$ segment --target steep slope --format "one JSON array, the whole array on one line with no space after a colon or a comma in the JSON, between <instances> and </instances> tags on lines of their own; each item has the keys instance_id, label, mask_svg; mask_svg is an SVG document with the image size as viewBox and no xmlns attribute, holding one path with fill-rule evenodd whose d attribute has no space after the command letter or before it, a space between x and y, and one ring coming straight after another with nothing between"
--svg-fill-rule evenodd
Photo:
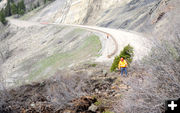
<instances>
[{"instance_id":1,"label":"steep slope","mask_svg":"<svg viewBox=\"0 0 180 113\"><path fill-rule=\"evenodd\" d=\"M140 26L143 26L149 18L150 13L157 8L157 7L161 0L110 0L112 1L104 0L74 0L63 0L59 1L57 0L51 4L46 8L41 11L38 14L31 17L30 20L35 21L41 21L61 23L74 24L91 24L107 27L131 29L140 29Z\"/></svg>"},{"instance_id":2,"label":"steep slope","mask_svg":"<svg viewBox=\"0 0 180 113\"><path fill-rule=\"evenodd\" d=\"M30 21L34 21L38 22L36 21L45 22L53 22L57 19L54 19L58 17L56 17L57 13L63 13L61 12L67 10L65 6L69 4L69 3L66 3L66 1L68 2L68 0L67 0L57 0L53 2L46 7L39 11L37 12L39 13L32 14L34 15L28 18ZM66 13L65 11L64 13Z\"/></svg>"},{"instance_id":3,"label":"steep slope","mask_svg":"<svg viewBox=\"0 0 180 113\"><path fill-rule=\"evenodd\" d=\"M58 70L62 68L62 69L74 64L92 59L94 57L98 56L101 46L98 36L91 32L78 28L74 27L62 26L51 25L45 26L31 23L28 28L27 25L25 29L21 24L20 27L13 25L10 26L11 31L13 28L13 36L9 35L3 41L5 45L5 43L9 44L9 51L11 52L9 58L3 63L2 68L2 74L6 77L6 81L8 85L17 84L22 83L25 79L25 82L33 81L39 78L43 78L51 76ZM16 24L18 24L17 22L16 20ZM23 22L20 23L23 24Z\"/></svg>"},{"instance_id":4,"label":"steep slope","mask_svg":"<svg viewBox=\"0 0 180 113\"><path fill-rule=\"evenodd\" d=\"M29 19L33 21L43 21L60 23L75 24L91 23L92 24L97 23L97 21L93 21L93 20L97 20L97 17L101 17L101 14L107 10L118 6L119 5L123 5L129 2L130 0L123 1L115 0L108 1L108 0L69 0L63 0L59 1L57 0L51 4L46 8L42 10L36 15L35 15ZM46 18L46 19L44 18L45 16Z\"/></svg>"},{"instance_id":5,"label":"steep slope","mask_svg":"<svg viewBox=\"0 0 180 113\"><path fill-rule=\"evenodd\" d=\"M54 1L52 0L24 0L24 3L26 7L26 11L29 11L35 8L36 7L38 7L44 5L45 3L46 1L46 3L50 1ZM22 0L13 0L15 3L16 4Z\"/></svg>"},{"instance_id":6,"label":"steep slope","mask_svg":"<svg viewBox=\"0 0 180 113\"><path fill-rule=\"evenodd\" d=\"M135 72L129 79L122 81L127 83L131 87L131 91L127 92L125 96L117 102L114 108L116 112L143 112L164 112L164 101L170 98L179 98L180 88L179 82L180 78L179 79L180 72L179 68L180 64L179 60L180 56L180 36L179 38L180 30L180 26L179 22L180 18L178 14L180 13L180 9L179 8L180 4L180 0L131 0L121 5L122 0L116 4L112 4L112 7L103 10L102 5L103 1L91 0L93 1L84 3L81 1L72 6L68 4L68 9L64 17L63 21L56 21L59 22L83 24L91 24L101 26L114 28L119 29L123 28L124 29L133 30L141 32L150 35L154 46L155 45L152 49L151 54L142 61L137 63L134 67L138 67L139 68L134 70ZM142 73L142 70L145 70L145 73ZM93 4L87 4L91 2ZM60 14L59 18L62 18ZM51 22L56 22L55 20Z\"/></svg>"},{"instance_id":7,"label":"steep slope","mask_svg":"<svg viewBox=\"0 0 180 113\"><path fill-rule=\"evenodd\" d=\"M53 22L57 21L57 23L61 22L68 23L87 23L91 22L91 17L97 17L95 12L99 9L99 14L106 10L106 8L117 7L118 5L122 6L132 2L133 1L128 1L124 2L115 0L107 3L103 1L76 1L59 1L57 0L38 12L28 20L33 22L18 21L11 19L10 22L14 24L9 28L14 31L7 39L7 43L13 43L9 46L12 55L7 60L3 65L3 73L7 78L7 82L13 83L13 80L17 80L24 77L29 77L26 81L38 79L37 75L38 76L51 76L58 70L69 66L75 64L72 62L67 62L74 58L71 58L72 54L77 54L76 57L86 48L79 50L77 46L81 41L82 37L89 37L88 33L83 30L76 31L71 28L57 28L56 25L49 25L45 26L41 25L42 23L49 24L46 22ZM135 53L134 61L139 60L148 55L152 46L151 40L146 39L150 37L133 32L102 28L98 27L86 26L75 26L80 27L87 28L91 30L99 31L103 31L105 33L109 33L115 40L117 44L117 50L115 54L109 59L107 58L108 54L111 54L115 47L115 43L111 39L107 39L106 36L101 39L102 43L102 47L101 56L95 61L104 61L109 60L112 64L113 57L119 54L123 47L130 43L134 47ZM55 39L53 38L62 38L64 43L57 47L50 41ZM92 57L91 55L87 55L85 50L84 57L75 59L78 63L80 60L87 59ZM63 58L67 56L71 57L64 63L57 63L67 59ZM77 17L78 21L69 19L69 16ZM99 46L98 46L93 49L97 54L99 49L100 50ZM63 15L57 16L56 14L61 10ZM41 57L38 56L46 56L45 60L40 61ZM83 10L84 16L80 17L81 12ZM58 37L58 35L61 35L61 31L64 36ZM64 20L61 20L62 16L65 16ZM56 16L59 18L51 18ZM72 44L70 40L74 40ZM55 54L57 50L59 54ZM75 11L74 8L79 8ZM17 28L14 25L21 27ZM32 60L37 58L37 60L35 61ZM93 56L95 54L92 50ZM75 39L79 36L78 40ZM98 42L94 43L99 45ZM30 61L32 64L27 63ZM62 5L64 7L58 7ZM39 30L41 32L35 32ZM54 61L51 59L57 59ZM25 68L29 66L31 68ZM57 20L60 18L61 21ZM72 53L73 49L75 52ZM30 78L29 76L34 76ZM71 48L67 48L70 46ZM83 6L84 8L80 7Z\"/></svg>"},{"instance_id":8,"label":"steep slope","mask_svg":"<svg viewBox=\"0 0 180 113\"><path fill-rule=\"evenodd\" d=\"M72 101L66 98L71 98L71 94L77 98L79 98L79 87L86 91L92 86L84 88L80 87L85 85L80 83L85 80L84 77L94 76L93 80L87 81L87 84L97 83L95 88L94 86L91 94L102 94L101 97L105 98L112 94L109 92L116 92L118 96L113 95L114 103L115 103L111 109L116 112L141 113L146 112L164 112L164 101L170 98L179 98L180 90L180 77L179 79L180 71L180 36L180 24L179 22L180 0L129 0L125 1L121 0L114 0L110 1L104 0L73 0L61 1L57 0L34 14L27 20L35 22L22 21L13 25L10 26L11 31L7 37L3 38L3 42L6 41L10 43L10 50L11 56L7 56L8 59L3 63L3 75L6 75L6 80L9 86L14 83L21 84L23 80L26 83L36 80L40 80L53 75L60 75L60 77L67 75L64 79L62 78L58 79L54 78L52 83L56 83L60 82L60 86L53 84L50 90L44 92L46 93L51 92L45 99L46 102L50 101L56 105L62 105L62 103L58 104L57 101L58 97L64 98L63 102ZM105 71L111 66L104 67L106 63L108 52L114 50L115 46L112 40L110 42L104 34L108 33L114 38L118 45L118 50L115 55L117 55L124 46L129 43L135 48L135 61L128 69L129 74L127 78L120 77L118 73L112 73ZM111 28L105 28L92 26L72 25L70 24L91 24ZM96 67L95 60L103 61L103 65ZM80 63L88 62L93 60L93 64L79 66ZM61 93L65 89L69 92L68 85L73 85L70 88L73 92ZM36 85L39 90L45 83L41 82ZM33 109L29 104L39 106L39 104L29 101L28 106ZM101 38L101 44L97 36L93 36L95 31ZM25 28L17 28L16 24L20 27L26 27L25 23L27 23L29 27ZM107 77L115 75L116 80L114 83L114 79ZM76 79L73 75L84 75ZM62 69L70 69L65 72L58 71ZM112 88L109 89L105 87L107 81L109 82L107 85ZM39 97L39 93L35 92L35 97ZM24 90L29 89L29 86L24 86ZM66 81L70 78L73 78L72 82ZM30 84L30 91L34 92L31 86ZM15 97L18 92L13 91ZM89 70L92 66L95 71ZM105 89L102 93L99 89ZM102 50L100 53L99 51L102 45ZM127 91L122 94L123 89ZM134 31L139 31L143 34L138 33ZM79 69L74 70L75 66ZM68 23L65 25L59 23L61 23ZM76 74L70 72L73 70ZM102 35L99 31L104 32ZM85 109L88 111L89 106ZM85 74L81 72L85 70ZM34 98L32 94L30 98ZM112 98L107 98L112 101ZM24 96L22 93L20 97ZM100 55L99 59L96 58ZM59 5L64 7L58 7ZM127 30L133 30L133 32ZM63 74L67 72L69 74ZM89 93L85 95L91 95ZM78 108L80 106L74 106ZM126 30L121 30L122 28ZM96 77L97 74L99 78ZM121 84L116 84L117 82ZM15 101L13 100L11 104ZM24 99L19 99L20 101Z\"/></svg>"},{"instance_id":9,"label":"steep slope","mask_svg":"<svg viewBox=\"0 0 180 113\"><path fill-rule=\"evenodd\" d=\"M105 62L110 65L111 65L113 58L120 53L124 46L131 44L134 48L135 58L134 56L134 61L141 60L143 57L148 55L152 46L149 40L148 40L139 34L132 32L103 28L99 27L87 26L73 25L76 28L72 28L72 25L62 26L51 24L44 25L37 22L20 21L15 19L9 19L9 21L12 25L10 27L11 29L18 29L14 31L14 35L8 39L7 38L7 43L13 43L9 47L12 52L10 57L7 60L2 66L3 70L3 75L6 75L7 82L9 85L15 83L12 81L21 82L25 80L25 82L33 81L39 78L43 78L48 77L54 75L57 71L81 62L94 61L95 60L99 62ZM90 32L91 31L98 33L97 35L101 37L101 45L100 43L95 35ZM104 36L104 33L108 33L112 36L108 38ZM118 50L113 54L113 56L107 57L114 52L115 48ZM97 55L100 57L94 59ZM90 30L89 32L83 29ZM115 45L117 42L117 48ZM103 34L100 35L101 31ZM15 26L21 27L17 28ZM114 40L111 39L114 38Z\"/></svg>"}]
</instances>

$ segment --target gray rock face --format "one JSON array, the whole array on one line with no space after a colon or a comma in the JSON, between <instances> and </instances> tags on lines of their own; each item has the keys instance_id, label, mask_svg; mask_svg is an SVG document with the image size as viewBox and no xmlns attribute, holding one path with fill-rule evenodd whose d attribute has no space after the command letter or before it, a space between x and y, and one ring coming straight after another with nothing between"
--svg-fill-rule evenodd
<instances>
[{"instance_id":1,"label":"gray rock face","mask_svg":"<svg viewBox=\"0 0 180 113\"><path fill-rule=\"evenodd\" d=\"M110 9L101 16L101 18L104 18L98 21L97 25L107 27L122 29L139 30L143 30L142 26L145 26L150 17L150 14L149 14L152 9L155 9L156 5L162 0L133 0L128 3L128 4L121 6Z\"/></svg>"}]
</instances>

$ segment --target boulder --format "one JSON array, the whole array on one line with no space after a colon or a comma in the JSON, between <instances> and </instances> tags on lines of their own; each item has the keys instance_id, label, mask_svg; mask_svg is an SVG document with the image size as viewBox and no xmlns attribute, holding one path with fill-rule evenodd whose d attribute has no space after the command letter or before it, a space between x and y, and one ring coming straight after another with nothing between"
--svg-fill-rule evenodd
<instances>
[{"instance_id":1,"label":"boulder","mask_svg":"<svg viewBox=\"0 0 180 113\"><path fill-rule=\"evenodd\" d=\"M91 105L88 109L89 111L96 112L98 108L96 105L92 104Z\"/></svg>"}]
</instances>

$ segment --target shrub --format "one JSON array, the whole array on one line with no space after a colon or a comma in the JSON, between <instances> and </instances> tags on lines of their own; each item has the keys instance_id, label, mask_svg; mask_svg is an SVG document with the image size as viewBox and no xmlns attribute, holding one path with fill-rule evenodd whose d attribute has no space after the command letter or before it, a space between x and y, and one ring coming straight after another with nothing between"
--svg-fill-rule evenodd
<instances>
[{"instance_id":1,"label":"shrub","mask_svg":"<svg viewBox=\"0 0 180 113\"><path fill-rule=\"evenodd\" d=\"M1 10L0 13L0 23L1 21L4 25L8 22L7 21L5 17L4 10Z\"/></svg>"},{"instance_id":2,"label":"shrub","mask_svg":"<svg viewBox=\"0 0 180 113\"><path fill-rule=\"evenodd\" d=\"M115 71L115 70L118 66L118 64L120 60L121 57L125 58L129 66L131 62L132 62L134 54L133 49L133 47L128 44L129 45L125 46L123 50L121 51L119 56L116 56L111 67L111 72L114 71Z\"/></svg>"}]
</instances>

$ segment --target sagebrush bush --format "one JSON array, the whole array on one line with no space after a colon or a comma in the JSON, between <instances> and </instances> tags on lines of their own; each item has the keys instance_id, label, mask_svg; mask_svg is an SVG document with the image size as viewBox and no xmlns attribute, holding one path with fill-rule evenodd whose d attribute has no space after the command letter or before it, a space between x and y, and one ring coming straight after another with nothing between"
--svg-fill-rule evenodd
<instances>
[{"instance_id":1,"label":"sagebrush bush","mask_svg":"<svg viewBox=\"0 0 180 113\"><path fill-rule=\"evenodd\" d=\"M124 47L124 49L120 52L119 56L116 56L111 67L111 72L116 70L117 67L118 69L118 64L120 60L121 57L123 57L127 62L129 66L131 62L132 62L134 54L134 50L133 47L128 44L128 45Z\"/></svg>"}]
</instances>

